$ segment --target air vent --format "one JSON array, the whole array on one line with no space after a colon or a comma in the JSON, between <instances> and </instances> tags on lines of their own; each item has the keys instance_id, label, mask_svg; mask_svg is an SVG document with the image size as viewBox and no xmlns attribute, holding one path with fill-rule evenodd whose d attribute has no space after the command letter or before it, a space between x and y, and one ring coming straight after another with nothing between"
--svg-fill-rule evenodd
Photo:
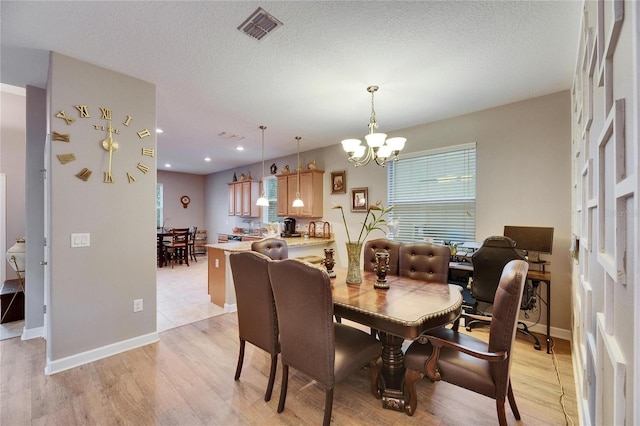
<instances>
[{"instance_id":1,"label":"air vent","mask_svg":"<svg viewBox=\"0 0 640 426\"><path fill-rule=\"evenodd\" d=\"M258 8L255 12L244 21L237 29L244 33L250 37L260 41L277 28L283 25L282 23L267 12L263 8Z\"/></svg>"}]
</instances>

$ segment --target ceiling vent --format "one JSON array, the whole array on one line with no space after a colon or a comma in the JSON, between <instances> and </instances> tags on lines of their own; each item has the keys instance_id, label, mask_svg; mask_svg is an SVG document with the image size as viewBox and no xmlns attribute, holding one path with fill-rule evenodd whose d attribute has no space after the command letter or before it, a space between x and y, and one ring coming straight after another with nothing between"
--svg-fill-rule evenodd
<instances>
[{"instance_id":1,"label":"ceiling vent","mask_svg":"<svg viewBox=\"0 0 640 426\"><path fill-rule=\"evenodd\" d=\"M237 29L244 33L250 37L260 41L283 24L263 9L258 7L255 12L246 19Z\"/></svg>"}]
</instances>

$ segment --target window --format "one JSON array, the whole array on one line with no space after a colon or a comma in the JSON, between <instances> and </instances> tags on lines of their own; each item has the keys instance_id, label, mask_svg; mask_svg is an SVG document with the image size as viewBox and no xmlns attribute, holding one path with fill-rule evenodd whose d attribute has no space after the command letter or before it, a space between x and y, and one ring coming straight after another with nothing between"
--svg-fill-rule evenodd
<instances>
[{"instance_id":1,"label":"window","mask_svg":"<svg viewBox=\"0 0 640 426\"><path fill-rule=\"evenodd\" d=\"M264 183L266 190L266 197L269 202L269 207L263 208L262 219L262 223L282 222L282 218L277 216L277 178L274 176L264 177L263 185Z\"/></svg>"},{"instance_id":2,"label":"window","mask_svg":"<svg viewBox=\"0 0 640 426\"><path fill-rule=\"evenodd\" d=\"M163 212L163 184L157 184L156 193L156 217L157 227L164 227Z\"/></svg>"},{"instance_id":3,"label":"window","mask_svg":"<svg viewBox=\"0 0 640 426\"><path fill-rule=\"evenodd\" d=\"M388 203L395 207L389 215L389 221L397 220L398 224L395 239L404 242L422 241L429 238L437 242L448 240L454 242L475 241L475 224L476 150L475 143L427 151L408 156L389 164L387 179L388 187Z\"/></svg>"}]
</instances>

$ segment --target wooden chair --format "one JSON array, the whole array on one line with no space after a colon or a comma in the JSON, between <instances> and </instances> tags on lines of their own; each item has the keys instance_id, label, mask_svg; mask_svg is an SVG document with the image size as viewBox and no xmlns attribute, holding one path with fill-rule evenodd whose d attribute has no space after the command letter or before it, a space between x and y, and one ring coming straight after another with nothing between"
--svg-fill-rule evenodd
<instances>
[{"instance_id":1,"label":"wooden chair","mask_svg":"<svg viewBox=\"0 0 640 426\"><path fill-rule=\"evenodd\" d=\"M271 355L271 365L269 378L264 400L270 401L276 373L278 354L280 350L277 313L268 273L268 264L272 260L256 251L231 253L229 257L236 295L240 348L235 376L235 380L239 380L242 370L246 341L253 344Z\"/></svg>"},{"instance_id":2,"label":"wooden chair","mask_svg":"<svg viewBox=\"0 0 640 426\"><path fill-rule=\"evenodd\" d=\"M173 228L171 241L165 244L166 259L171 262L171 265L173 269L174 261L185 262L188 267L189 265L189 228Z\"/></svg>"},{"instance_id":3,"label":"wooden chair","mask_svg":"<svg viewBox=\"0 0 640 426\"><path fill-rule=\"evenodd\" d=\"M191 259L197 263L197 259L195 255L195 242L197 230L197 227L193 227L189 228L189 236L188 240L189 252L190 259Z\"/></svg>"},{"instance_id":4,"label":"wooden chair","mask_svg":"<svg viewBox=\"0 0 640 426\"><path fill-rule=\"evenodd\" d=\"M520 421L520 415L514 397L510 379L512 348L516 332L518 314L529 264L522 260L512 260L504 267L494 299L494 313L491 323L488 343L465 334L459 333L458 329L441 328L423 335L409 346L405 354L405 383L409 398L409 403L405 408L406 414L413 415L417 405L416 382L426 375L433 381L443 380L494 399L500 425L506 425L505 402L507 398L516 419ZM466 317L472 315L462 314Z\"/></svg>"},{"instance_id":5,"label":"wooden chair","mask_svg":"<svg viewBox=\"0 0 640 426\"><path fill-rule=\"evenodd\" d=\"M283 366L281 392L278 408L279 413L284 410L287 391L289 366L293 367L314 380L325 389L325 400L324 425L329 425L331 418L334 384L368 363L371 368L371 391L375 393L380 370L381 343L373 337L362 331L346 325L332 322L333 303L330 279L326 271L307 263L294 259L269 262L268 269L277 310L280 335L281 353Z\"/></svg>"}]
</instances>

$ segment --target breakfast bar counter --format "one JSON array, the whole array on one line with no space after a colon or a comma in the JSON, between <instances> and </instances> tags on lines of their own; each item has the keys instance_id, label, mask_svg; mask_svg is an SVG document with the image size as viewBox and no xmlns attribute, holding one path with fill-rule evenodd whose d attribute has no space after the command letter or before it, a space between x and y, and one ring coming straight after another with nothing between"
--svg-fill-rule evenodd
<instances>
[{"instance_id":1,"label":"breakfast bar counter","mask_svg":"<svg viewBox=\"0 0 640 426\"><path fill-rule=\"evenodd\" d=\"M228 257L231 253L247 251L251 250L252 241L236 242L210 244L206 245L208 253L208 293L213 303L224 308L225 312L232 312L236 311L236 300L232 274ZM324 257L324 248L334 247L334 240L322 238L306 238L297 237L293 238L278 238L286 241L290 258L294 258L312 255Z\"/></svg>"}]
</instances>

